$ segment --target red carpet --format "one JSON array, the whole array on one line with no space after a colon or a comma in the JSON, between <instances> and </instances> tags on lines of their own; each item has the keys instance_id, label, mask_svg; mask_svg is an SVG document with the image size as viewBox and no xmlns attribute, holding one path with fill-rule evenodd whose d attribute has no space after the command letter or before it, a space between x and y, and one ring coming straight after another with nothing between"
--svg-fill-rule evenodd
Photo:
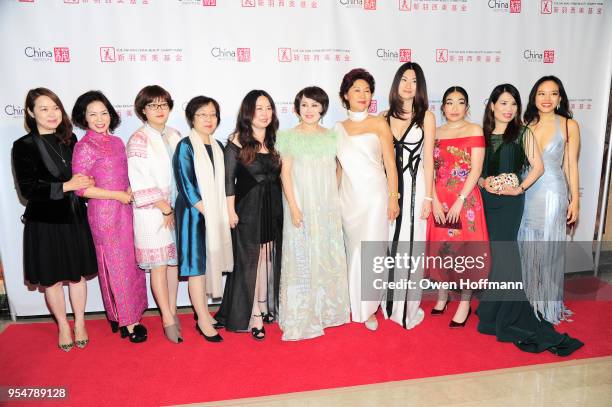
<instances>
[{"instance_id":1,"label":"red carpet","mask_svg":"<svg viewBox=\"0 0 612 407\"><path fill-rule=\"evenodd\" d=\"M548 353L530 354L519 351L514 345L496 342L495 338L476 333L477 317L472 316L465 329L451 330L446 325L457 307L455 301L443 317L426 317L423 323L411 331L404 331L396 324L386 321L382 322L378 331L370 333L360 323L329 329L324 337L305 341L287 343L281 342L278 325L267 326L268 337L262 342L256 342L247 334L221 332L226 340L220 344L209 344L196 334L190 314L181 316L185 342L175 346L164 339L158 317L148 317L143 321L149 329L150 340L143 344L132 344L112 334L105 320L87 321L91 342L85 350L75 349L65 354L54 346L57 331L52 323L39 323L11 325L0 336L0 385L23 386L66 386L69 390L69 399L60 405L141 406L177 404L259 396L470 372L568 360ZM612 355L612 301L572 301L568 306L576 313L574 322L561 324L558 329L580 339L587 344L569 359ZM424 303L424 309L429 310L431 303Z\"/></svg>"}]
</instances>

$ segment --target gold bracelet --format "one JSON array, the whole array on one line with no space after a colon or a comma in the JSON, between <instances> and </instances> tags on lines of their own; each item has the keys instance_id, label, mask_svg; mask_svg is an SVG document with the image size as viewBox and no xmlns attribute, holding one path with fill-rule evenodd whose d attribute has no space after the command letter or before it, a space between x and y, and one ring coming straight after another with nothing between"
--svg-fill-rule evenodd
<instances>
[{"instance_id":1,"label":"gold bracelet","mask_svg":"<svg viewBox=\"0 0 612 407\"><path fill-rule=\"evenodd\" d=\"M390 192L389 195L390 198L395 198L399 199L401 195L400 194L399 192Z\"/></svg>"}]
</instances>

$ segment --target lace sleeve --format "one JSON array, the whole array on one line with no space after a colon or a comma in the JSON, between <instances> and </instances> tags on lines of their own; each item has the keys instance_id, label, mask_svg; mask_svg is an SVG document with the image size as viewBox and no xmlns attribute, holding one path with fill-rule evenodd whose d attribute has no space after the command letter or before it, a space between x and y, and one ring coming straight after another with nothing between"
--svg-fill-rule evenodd
<instances>
[{"instance_id":1,"label":"lace sleeve","mask_svg":"<svg viewBox=\"0 0 612 407\"><path fill-rule=\"evenodd\" d=\"M226 192L226 196L235 196L235 185L237 169L239 162L239 148L230 141L228 141L227 145L224 151L225 179Z\"/></svg>"}]
</instances>

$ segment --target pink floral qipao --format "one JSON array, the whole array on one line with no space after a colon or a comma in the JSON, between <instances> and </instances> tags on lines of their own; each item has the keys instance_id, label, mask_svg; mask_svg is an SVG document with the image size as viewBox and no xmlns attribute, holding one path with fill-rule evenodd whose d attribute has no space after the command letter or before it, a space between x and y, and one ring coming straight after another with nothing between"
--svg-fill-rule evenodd
<instances>
[{"instance_id":1,"label":"pink floral qipao","mask_svg":"<svg viewBox=\"0 0 612 407\"><path fill-rule=\"evenodd\" d=\"M138 322L148 305L145 274L137 267L134 249L132 207L116 200L104 199L88 199L88 218L95 246L103 301L109 320L118 322L121 327ZM118 137L99 133L89 130L75 146L73 156L73 172L94 177L96 187L114 191L126 191L129 186L127 171L127 159L124 144ZM79 190L76 194L83 196L84 190Z\"/></svg>"}]
</instances>

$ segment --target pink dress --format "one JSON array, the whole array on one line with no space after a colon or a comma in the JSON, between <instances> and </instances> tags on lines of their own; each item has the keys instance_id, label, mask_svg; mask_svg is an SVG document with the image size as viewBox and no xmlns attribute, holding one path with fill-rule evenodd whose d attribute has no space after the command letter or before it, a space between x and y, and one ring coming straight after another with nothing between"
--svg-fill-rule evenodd
<instances>
[{"instance_id":1,"label":"pink dress","mask_svg":"<svg viewBox=\"0 0 612 407\"><path fill-rule=\"evenodd\" d=\"M131 205L126 205L116 200L98 199L88 199L88 218L95 246L99 272L99 279L104 305L109 320L118 322L120 327L138 322L148 305L145 274L137 267L135 256L133 234L133 217ZM94 177L96 187L116 191L126 191L129 186L126 151L122 140L115 136L97 133L88 129L84 137L75 145L73 156L73 172ZM82 197L84 190L78 190L77 194Z\"/></svg>"}]
</instances>

